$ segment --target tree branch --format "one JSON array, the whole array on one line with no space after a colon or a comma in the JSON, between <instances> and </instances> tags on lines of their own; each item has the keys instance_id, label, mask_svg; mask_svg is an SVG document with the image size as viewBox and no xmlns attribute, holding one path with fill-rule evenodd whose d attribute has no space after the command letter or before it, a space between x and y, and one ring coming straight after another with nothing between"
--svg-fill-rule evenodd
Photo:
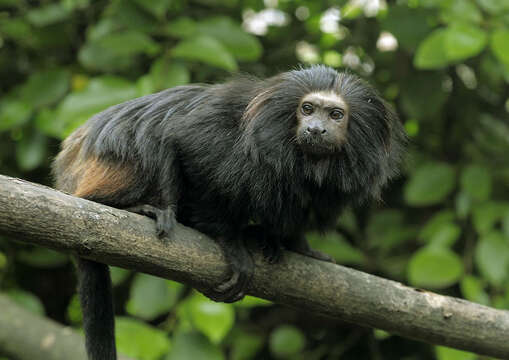
<instances>
[{"instance_id":1,"label":"tree branch","mask_svg":"<svg viewBox=\"0 0 509 360\"><path fill-rule=\"evenodd\" d=\"M509 311L498 310L461 300L407 287L399 283L333 264L319 261L286 251L282 262L275 265L265 264L260 256L255 256L256 269L248 294L318 314L384 330L421 341L453 347L500 358L509 358ZM209 237L179 224L171 238L165 242L156 239L154 222L148 218L71 196L52 189L17 179L0 176L0 232L27 242L67 252L105 263L144 272L189 284L201 288L220 282L228 268L219 248Z\"/></svg>"},{"instance_id":2,"label":"tree branch","mask_svg":"<svg viewBox=\"0 0 509 360\"><path fill-rule=\"evenodd\" d=\"M53 321L31 313L13 302L5 295L0 294L0 307L1 311L0 322L0 350L1 354L17 360L31 360L35 359L56 360L87 360L84 343L84 338L69 327L65 327ZM119 360L131 360L124 356L119 356Z\"/></svg>"}]
</instances>

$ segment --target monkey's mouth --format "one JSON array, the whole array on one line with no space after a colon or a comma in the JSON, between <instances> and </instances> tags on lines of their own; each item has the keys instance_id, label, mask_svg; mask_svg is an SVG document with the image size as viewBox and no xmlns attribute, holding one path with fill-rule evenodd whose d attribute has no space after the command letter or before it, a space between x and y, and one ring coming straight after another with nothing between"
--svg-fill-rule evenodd
<instances>
[{"instance_id":1,"label":"monkey's mouth","mask_svg":"<svg viewBox=\"0 0 509 360\"><path fill-rule=\"evenodd\" d=\"M329 142L326 138L322 137L310 136L303 134L297 137L297 142L300 148L306 153L317 155L329 155L337 152L341 149L336 144Z\"/></svg>"}]
</instances>

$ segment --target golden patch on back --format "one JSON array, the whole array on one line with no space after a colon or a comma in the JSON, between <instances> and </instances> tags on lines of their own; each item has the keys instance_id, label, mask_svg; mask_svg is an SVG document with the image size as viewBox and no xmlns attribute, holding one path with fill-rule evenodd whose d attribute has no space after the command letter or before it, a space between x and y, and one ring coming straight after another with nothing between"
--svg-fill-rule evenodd
<instances>
[{"instance_id":1,"label":"golden patch on back","mask_svg":"<svg viewBox=\"0 0 509 360\"><path fill-rule=\"evenodd\" d=\"M134 180L133 177L133 168L128 166L110 163L108 161L100 159L96 155L83 153L82 145L87 133L86 127L81 127L74 132L63 142L61 151L55 160L53 167L53 173L55 177L56 184L56 188L82 198L93 197L104 197L113 194L130 186Z\"/></svg>"}]
</instances>

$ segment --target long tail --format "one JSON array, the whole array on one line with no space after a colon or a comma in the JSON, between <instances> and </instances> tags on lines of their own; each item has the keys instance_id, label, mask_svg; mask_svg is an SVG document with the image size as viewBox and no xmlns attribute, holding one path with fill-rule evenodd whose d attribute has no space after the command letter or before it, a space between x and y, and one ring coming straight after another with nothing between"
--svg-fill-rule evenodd
<instances>
[{"instance_id":1,"label":"long tail","mask_svg":"<svg viewBox=\"0 0 509 360\"><path fill-rule=\"evenodd\" d=\"M86 340L86 348L89 360L117 360L114 333L114 316L111 280L108 266L103 264L80 258L77 259L79 278L79 294L83 316L83 320Z\"/></svg>"}]
</instances>

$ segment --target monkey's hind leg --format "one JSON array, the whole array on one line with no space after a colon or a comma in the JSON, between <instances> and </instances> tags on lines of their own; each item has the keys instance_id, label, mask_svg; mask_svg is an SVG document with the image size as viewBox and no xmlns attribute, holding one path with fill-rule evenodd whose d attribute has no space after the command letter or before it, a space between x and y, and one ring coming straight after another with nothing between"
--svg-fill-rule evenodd
<instances>
[{"instance_id":1,"label":"monkey's hind leg","mask_svg":"<svg viewBox=\"0 0 509 360\"><path fill-rule=\"evenodd\" d=\"M230 275L222 282L218 285L212 288L201 290L206 296L215 301L229 303L237 301L243 298L254 273L254 263L250 253L244 244L244 239L240 235L233 238L219 237L216 242L220 245L226 260L230 267Z\"/></svg>"}]
</instances>

